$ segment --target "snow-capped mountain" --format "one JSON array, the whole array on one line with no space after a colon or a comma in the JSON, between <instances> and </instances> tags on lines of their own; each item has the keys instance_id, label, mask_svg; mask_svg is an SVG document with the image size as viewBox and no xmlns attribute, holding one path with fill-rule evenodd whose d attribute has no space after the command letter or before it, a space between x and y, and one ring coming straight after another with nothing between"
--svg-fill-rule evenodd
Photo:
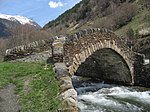
<instances>
[{"instance_id":1,"label":"snow-capped mountain","mask_svg":"<svg viewBox=\"0 0 150 112\"><path fill-rule=\"evenodd\" d=\"M41 29L41 28L37 23L30 19L29 19L26 17L21 16L17 15L15 16L3 14L0 13L0 38L6 38L13 35L13 31L14 32L16 31L17 33L17 28L22 28L22 29L26 27L28 30L29 28L29 27L33 29Z\"/></svg>"},{"instance_id":2,"label":"snow-capped mountain","mask_svg":"<svg viewBox=\"0 0 150 112\"><path fill-rule=\"evenodd\" d=\"M24 25L27 24L35 26L39 26L38 27L40 26L32 20L27 18L28 17L24 17L19 15L8 15L0 13L0 18L3 19L4 19L12 21L17 22Z\"/></svg>"}]
</instances>

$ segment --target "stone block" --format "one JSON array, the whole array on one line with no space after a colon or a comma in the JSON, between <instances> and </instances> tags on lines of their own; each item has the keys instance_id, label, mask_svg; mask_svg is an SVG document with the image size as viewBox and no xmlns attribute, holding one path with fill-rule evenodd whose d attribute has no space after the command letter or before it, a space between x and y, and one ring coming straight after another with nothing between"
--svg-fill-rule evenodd
<instances>
[{"instance_id":1,"label":"stone block","mask_svg":"<svg viewBox=\"0 0 150 112\"><path fill-rule=\"evenodd\" d=\"M62 93L68 90L73 88L72 83L72 81L70 77L68 76L64 76L66 77L62 77L59 79L60 85L60 93Z\"/></svg>"},{"instance_id":2,"label":"stone block","mask_svg":"<svg viewBox=\"0 0 150 112\"><path fill-rule=\"evenodd\" d=\"M69 89L61 94L61 95L64 100L70 98L74 99L75 101L77 98L77 91L76 93L75 89L71 88L73 89Z\"/></svg>"},{"instance_id":3,"label":"stone block","mask_svg":"<svg viewBox=\"0 0 150 112\"><path fill-rule=\"evenodd\" d=\"M69 76L69 73L65 64L66 63L55 63L54 66L55 71L58 79L60 79L62 77Z\"/></svg>"}]
</instances>

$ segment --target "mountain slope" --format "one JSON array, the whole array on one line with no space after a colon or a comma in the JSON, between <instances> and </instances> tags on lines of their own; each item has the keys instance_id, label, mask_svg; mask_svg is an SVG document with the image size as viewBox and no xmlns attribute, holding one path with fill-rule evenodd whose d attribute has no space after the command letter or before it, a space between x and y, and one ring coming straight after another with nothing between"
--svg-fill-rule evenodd
<instances>
[{"instance_id":1,"label":"mountain slope","mask_svg":"<svg viewBox=\"0 0 150 112\"><path fill-rule=\"evenodd\" d=\"M40 26L35 22L33 20L29 19L26 17L25 17L18 15L11 15L1 14L0 12L0 18L3 19L9 20L14 22L19 23L23 25L27 24L32 25L38 27Z\"/></svg>"},{"instance_id":2,"label":"mountain slope","mask_svg":"<svg viewBox=\"0 0 150 112\"><path fill-rule=\"evenodd\" d=\"M71 9L67 11L61 15L55 20L51 21L43 27L46 29L50 30L54 35L64 34L65 33L70 33L80 29L91 27L107 27L113 29L115 29L122 26L132 19L132 18L135 14L133 3L131 3L135 0L82 0L81 2L76 5ZM122 22L119 21L122 20ZM109 24L108 22L109 20ZM128 16L125 16L126 15Z\"/></svg>"},{"instance_id":3,"label":"mountain slope","mask_svg":"<svg viewBox=\"0 0 150 112\"><path fill-rule=\"evenodd\" d=\"M40 29L41 27L36 23L32 20L28 19L29 18L24 17L17 15L19 16L13 16L4 14L0 14L0 38L8 38L8 37L13 35L14 32L17 32L19 26L20 28L25 27L27 27L25 26L32 27L34 29Z\"/></svg>"},{"instance_id":4,"label":"mountain slope","mask_svg":"<svg viewBox=\"0 0 150 112\"><path fill-rule=\"evenodd\" d=\"M15 27L21 24L17 23L19 22L8 21L10 20L2 19L0 17L0 39L1 37L6 38L11 35L11 30Z\"/></svg>"}]
</instances>

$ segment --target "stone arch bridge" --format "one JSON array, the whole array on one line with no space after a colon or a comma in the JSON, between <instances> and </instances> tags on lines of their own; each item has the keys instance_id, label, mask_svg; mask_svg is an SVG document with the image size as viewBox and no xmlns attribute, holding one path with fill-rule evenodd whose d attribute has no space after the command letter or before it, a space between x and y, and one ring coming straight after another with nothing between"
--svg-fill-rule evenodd
<instances>
[{"instance_id":1,"label":"stone arch bridge","mask_svg":"<svg viewBox=\"0 0 150 112\"><path fill-rule=\"evenodd\" d=\"M132 84L138 83L138 77L139 79L138 73L141 72L141 66L143 66L143 55L134 52L117 36L111 31L107 29L93 28L91 29L86 29L72 35L66 36L67 37L60 36L62 37L56 37L46 40L37 41L26 45L15 47L11 49L7 49L6 51L5 60L18 61L23 61L27 62L30 61L47 60L47 59L55 65L55 67L57 75L61 77L61 75L68 74L73 75L76 73L80 66L82 64L91 56L98 51L102 49L110 49L113 51L122 59L129 71L129 75L127 77L130 79L124 82ZM120 81L120 79L115 79L116 81ZM125 74L121 74L123 78ZM86 77L91 77L90 75Z\"/></svg>"}]
</instances>

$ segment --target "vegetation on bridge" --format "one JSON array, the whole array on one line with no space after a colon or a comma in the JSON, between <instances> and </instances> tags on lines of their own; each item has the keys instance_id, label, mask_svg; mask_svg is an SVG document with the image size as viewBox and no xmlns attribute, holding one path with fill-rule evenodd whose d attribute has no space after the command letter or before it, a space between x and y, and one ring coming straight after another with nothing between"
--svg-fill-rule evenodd
<instances>
[{"instance_id":1,"label":"vegetation on bridge","mask_svg":"<svg viewBox=\"0 0 150 112\"><path fill-rule=\"evenodd\" d=\"M49 66L45 66L45 64L24 63L13 63L3 62L5 63L0 63L0 89L4 88L7 85L11 83L15 85L16 87L16 94L20 95L19 102L21 106L21 112L51 112L55 110L59 104L60 101L59 101L57 97L59 89L57 80L55 79L55 75L52 69L52 66L48 65Z\"/></svg>"}]
</instances>

